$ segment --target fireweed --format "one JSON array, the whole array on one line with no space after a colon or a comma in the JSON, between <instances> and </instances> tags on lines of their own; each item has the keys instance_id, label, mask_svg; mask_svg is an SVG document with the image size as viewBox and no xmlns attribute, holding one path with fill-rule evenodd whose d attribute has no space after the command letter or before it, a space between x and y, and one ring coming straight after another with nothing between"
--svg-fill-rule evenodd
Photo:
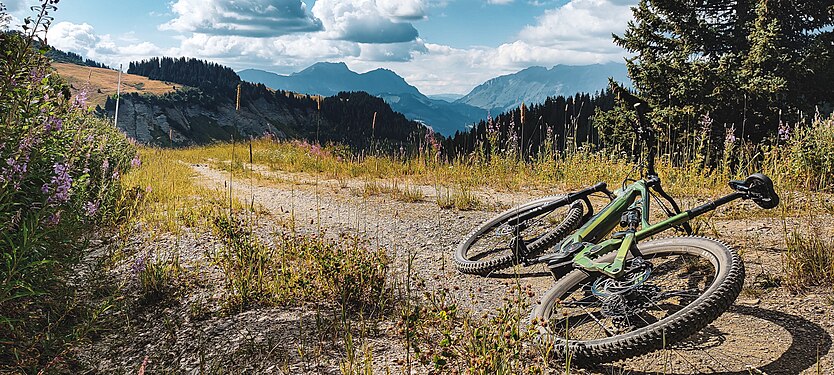
<instances>
[{"instance_id":1,"label":"fireweed","mask_svg":"<svg viewBox=\"0 0 834 375\"><path fill-rule=\"evenodd\" d=\"M51 19L48 14L55 10L55 0L42 2L35 17L29 19L22 32L4 33L0 39L0 46L6 53L0 66L0 127L0 277L0 372L35 373L56 358L62 357L65 340L71 340L75 334L70 322L54 322L54 315L82 313L79 306L71 306L72 290L63 286L64 276L81 254L80 241L97 226L113 223L118 219L116 205L122 193L119 176L129 168L136 154L135 147L107 121L97 118L86 109L84 94L71 98L68 86L55 72L37 47L45 43L38 36L43 35ZM6 15L0 5L0 19Z\"/></svg>"}]
</instances>

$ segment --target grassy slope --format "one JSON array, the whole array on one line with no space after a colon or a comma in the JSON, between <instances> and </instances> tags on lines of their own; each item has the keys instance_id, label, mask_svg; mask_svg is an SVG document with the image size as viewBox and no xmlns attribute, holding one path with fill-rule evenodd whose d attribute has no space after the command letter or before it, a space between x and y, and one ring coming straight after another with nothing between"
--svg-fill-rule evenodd
<instances>
[{"instance_id":1,"label":"grassy slope","mask_svg":"<svg viewBox=\"0 0 834 375\"><path fill-rule=\"evenodd\" d=\"M72 91L74 95L81 90L86 90L88 94L88 104L92 106L99 105L104 106L107 96L116 94L118 83L118 71L114 70L90 67L66 63L53 63L52 65L62 77L66 79L72 86ZM146 77L130 74L122 74L122 93L138 92L159 95L179 89L184 86L176 84L155 80L151 80Z\"/></svg>"}]
</instances>

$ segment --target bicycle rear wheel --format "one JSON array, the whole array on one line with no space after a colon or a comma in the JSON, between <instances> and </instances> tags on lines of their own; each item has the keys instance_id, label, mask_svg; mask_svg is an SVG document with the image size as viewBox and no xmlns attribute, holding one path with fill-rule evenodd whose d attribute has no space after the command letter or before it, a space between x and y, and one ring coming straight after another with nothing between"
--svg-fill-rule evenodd
<instances>
[{"instance_id":1,"label":"bicycle rear wheel","mask_svg":"<svg viewBox=\"0 0 834 375\"><path fill-rule=\"evenodd\" d=\"M532 218L525 221L521 226L509 225L509 221L534 210L546 204L564 198L560 196L549 196L510 209L503 212L480 225L463 240L455 250L454 259L458 270L463 273L484 275L510 266L527 257L536 256L562 239L580 224L583 214L583 205L581 201L544 211ZM514 250L512 241L519 236L523 239L527 247L524 255Z\"/></svg>"},{"instance_id":2,"label":"bicycle rear wheel","mask_svg":"<svg viewBox=\"0 0 834 375\"><path fill-rule=\"evenodd\" d=\"M569 357L575 362L610 362L642 355L668 346L684 339L705 327L731 306L740 292L744 279L744 266L737 253L721 242L703 237L676 237L640 243L638 248L649 265L628 261L632 271L615 280L599 274L577 269L558 280L532 312L531 319L545 339L553 340L554 356L563 360ZM613 253L600 260L606 262L613 260Z\"/></svg>"}]
</instances>

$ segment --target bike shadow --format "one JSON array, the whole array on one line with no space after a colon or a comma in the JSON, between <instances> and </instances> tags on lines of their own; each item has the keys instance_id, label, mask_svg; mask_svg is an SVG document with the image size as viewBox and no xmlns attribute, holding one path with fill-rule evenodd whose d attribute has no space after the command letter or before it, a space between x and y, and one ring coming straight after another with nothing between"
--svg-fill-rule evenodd
<instances>
[{"instance_id":1,"label":"bike shadow","mask_svg":"<svg viewBox=\"0 0 834 375\"><path fill-rule=\"evenodd\" d=\"M803 317L778 311L748 306L735 305L729 311L737 314L746 315L768 321L783 328L790 334L792 342L788 348L776 360L755 369L767 374L797 374L814 366L820 358L828 354L832 346L832 338L821 326ZM714 347L721 345L725 340L725 334L710 326L680 344L687 346L699 346L703 345ZM637 371L625 369L617 365L608 364L588 368L602 373L644 375L657 374L657 371ZM759 373L746 369L738 371L726 371L698 372L703 374L720 375L746 375ZM666 373L670 375L678 375L674 373Z\"/></svg>"},{"instance_id":2,"label":"bike shadow","mask_svg":"<svg viewBox=\"0 0 834 375\"><path fill-rule=\"evenodd\" d=\"M524 279L531 278L552 277L552 273L545 271L527 271L523 272L493 272L484 276L488 278L503 279Z\"/></svg>"}]
</instances>

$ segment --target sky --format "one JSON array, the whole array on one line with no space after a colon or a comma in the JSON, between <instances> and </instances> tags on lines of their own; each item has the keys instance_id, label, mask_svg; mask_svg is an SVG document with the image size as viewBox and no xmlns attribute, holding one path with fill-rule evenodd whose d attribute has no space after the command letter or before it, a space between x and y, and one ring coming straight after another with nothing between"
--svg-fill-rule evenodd
<instances>
[{"instance_id":1,"label":"sky","mask_svg":"<svg viewBox=\"0 0 834 375\"><path fill-rule=\"evenodd\" d=\"M621 34L631 18L631 8L638 0L195 0L61 0L46 38L49 44L59 49L74 52L114 67L154 56L187 56L213 61L239 70L253 68L286 74L299 71L318 61L345 62L353 71L364 72L379 68L391 69L426 94L466 94L474 87L496 76L513 73L530 66L579 65L609 62L622 62L627 53L612 43L611 33ZM33 0L0 0L13 18L11 28L21 24L25 17L33 14L29 7L38 3Z\"/></svg>"}]
</instances>

